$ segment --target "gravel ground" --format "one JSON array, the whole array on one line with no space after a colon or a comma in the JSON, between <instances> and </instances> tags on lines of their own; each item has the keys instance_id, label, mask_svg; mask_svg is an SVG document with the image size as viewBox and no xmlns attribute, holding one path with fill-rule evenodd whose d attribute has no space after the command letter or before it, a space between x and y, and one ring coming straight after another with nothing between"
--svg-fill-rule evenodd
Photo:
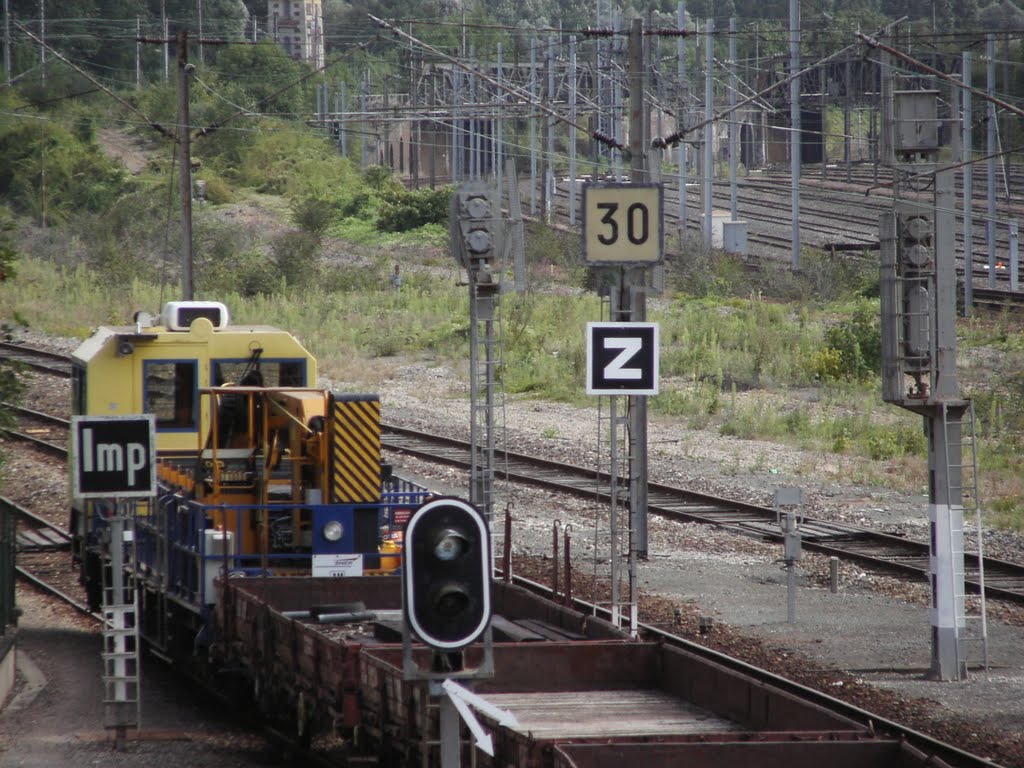
<instances>
[{"instance_id":1,"label":"gravel ground","mask_svg":"<svg viewBox=\"0 0 1024 768\"><path fill-rule=\"evenodd\" d=\"M142 677L144 689L140 732L130 731L124 747L116 750L112 733L103 729L100 634L92 621L77 617L31 590L19 588L17 598L24 615L17 630L21 693L0 714L0 768L81 768L85 766L108 766L112 768L246 768L286 765L276 751L242 724L229 721L225 713L200 700L162 664L144 662Z\"/></svg>"},{"instance_id":2,"label":"gravel ground","mask_svg":"<svg viewBox=\"0 0 1024 768\"><path fill-rule=\"evenodd\" d=\"M924 681L930 657L927 585L907 584L842 565L838 594L828 591L828 560L811 553L800 563L796 624L787 624L785 574L781 569L779 547L698 526L683 526L650 520L650 559L639 564L640 617L858 704L883 717L905 721L956 746L991 757L1002 766L1024 766L1024 610L990 601L990 673L976 672L963 684ZM263 765L265 752L239 735L240 745L225 748L201 715L184 706L193 720L177 722L182 710L173 700L149 727L188 734L188 742L171 738L131 742L128 749L140 762L111 762L131 757L113 754L103 735L95 692L98 667L94 637L80 628L49 628L50 620L29 597L22 625L23 647L55 683L50 691L75 691L75 696L57 695L25 711L0 717L0 767L88 764L150 765L158 759L171 768L187 752L190 765ZM805 489L808 514L923 536L926 530L926 499L881 487L842 484L852 460L821 456L766 443L735 440L673 424L652 423L649 431L651 479L768 505L778 486L799 485ZM585 593L609 571L594 524L607 513L588 502L500 483L498 510L511 502L515 519L513 542L517 569L543 579L549 565L553 521L572 524L576 593ZM385 421L465 438L469 421L467 395L453 370L417 364L394 367L392 377L379 385ZM507 447L587 466L596 466L598 411L509 399L502 409ZM402 470L425 479L435 489L465 495L466 479L462 472L395 457ZM1022 537L994 531L986 536L986 552L1018 560ZM63 662L77 657L59 646L72 635L85 644L81 664ZM62 399L52 393L31 396L26 404L46 411ZM44 472L21 466L7 476L7 486L20 486L20 479ZM347 381L322 382L340 390L363 389ZM711 632L699 633L700 617L714 619ZM79 671L68 682L61 677L68 667Z\"/></svg>"},{"instance_id":3,"label":"gravel ground","mask_svg":"<svg viewBox=\"0 0 1024 768\"><path fill-rule=\"evenodd\" d=\"M780 562L781 547L694 525L677 525L653 517L649 522L649 559L638 566L641 620L656 623L854 703L888 719L903 721L948 743L1007 766L1024 766L1024 609L989 600L989 672L975 668L965 683L925 681L931 653L928 584L910 584L841 564L839 592L829 591L829 558L807 553L798 568L797 622L788 624L786 578ZM882 487L843 485L837 459L768 443L736 440L674 424L650 423L650 479L762 504L771 504L778 486L804 487L807 514L879 528L923 539L927 531L927 499ZM607 512L590 503L500 483L498 510L510 501L514 509L514 552L551 557L553 521L571 524L577 591L610 573L594 520L607 524ZM502 407L506 447L584 466L597 466L598 410L510 399ZM400 369L381 389L385 421L466 439L469 420L468 395L450 370L415 365ZM432 484L465 494L465 474L395 457L396 464L410 466ZM985 553L1019 561L1023 537L1002 531L986 532ZM714 628L708 635L699 633L700 617L711 617Z\"/></svg>"}]
</instances>

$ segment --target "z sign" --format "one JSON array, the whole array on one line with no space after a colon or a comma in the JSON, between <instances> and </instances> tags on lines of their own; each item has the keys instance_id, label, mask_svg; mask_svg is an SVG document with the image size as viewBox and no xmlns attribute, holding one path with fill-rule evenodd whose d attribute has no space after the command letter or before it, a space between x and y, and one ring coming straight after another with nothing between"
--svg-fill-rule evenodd
<instances>
[{"instance_id":1,"label":"z sign","mask_svg":"<svg viewBox=\"0 0 1024 768\"><path fill-rule=\"evenodd\" d=\"M587 323L587 367L586 394L607 395L658 395L659 358L658 353L658 325L654 323Z\"/></svg>"}]
</instances>

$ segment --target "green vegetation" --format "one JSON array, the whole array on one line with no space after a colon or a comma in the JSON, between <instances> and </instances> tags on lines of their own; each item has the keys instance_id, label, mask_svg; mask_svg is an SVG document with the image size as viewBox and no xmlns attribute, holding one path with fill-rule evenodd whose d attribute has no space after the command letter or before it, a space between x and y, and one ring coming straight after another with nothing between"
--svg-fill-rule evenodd
<instances>
[{"instance_id":1,"label":"green vegetation","mask_svg":"<svg viewBox=\"0 0 1024 768\"><path fill-rule=\"evenodd\" d=\"M311 85L295 84L308 72L272 46L229 46L194 90L193 124L218 127L195 141L196 178L205 182L205 204L194 206L194 257L197 297L225 300L237 321L270 323L294 331L320 359L323 371L354 386L370 386L411 360L465 369L469 343L468 293L448 249L449 189L409 191L384 167L360 169L329 140L290 117L309 105ZM648 301L648 317L661 325L661 394L650 400L651 417L748 441L773 440L806 448L849 482L922 483L926 448L919 418L880 402L877 264L873 260L837 259L807 250L798 273L781 264L753 271L740 258L705 249L699 241L669 242L665 293ZM139 115L100 95L65 103L51 101L84 86L82 78L53 64L45 93L40 86L0 94L6 117L0 124L0 192L4 197L0 246L0 322L9 334L20 325L81 339L100 323L123 323L138 309L154 310L176 296L180 247L177 159L171 142L139 122ZM532 223L526 227L528 291L503 296L499 313L503 364L496 376L509 396L586 404L584 324L607 315L608 274L582 266L577 236ZM980 457L994 521L1024 528L1024 451L1024 344L1014 321L964 323L961 355L983 442ZM172 125L176 107L175 88L160 81L127 95L149 122ZM147 161L131 176L103 150L112 130L124 141L131 123ZM15 370L0 367L0 399L15 398L20 387ZM514 8L497 5L494 14L512 13Z\"/></svg>"},{"instance_id":2,"label":"green vegetation","mask_svg":"<svg viewBox=\"0 0 1024 768\"><path fill-rule=\"evenodd\" d=\"M11 224L6 209L0 209L0 234L0 285L14 281L17 276L15 264L17 254L10 239ZM19 377L21 370L20 366L5 360L0 360L0 403L19 403L25 387L24 383ZM18 322L22 321L15 312L10 317L0 316L0 330L5 338L14 330L8 323L9 319ZM0 427L12 426L14 421L12 414L0 404ZM2 469L5 457L3 451L0 451L0 469Z\"/></svg>"}]
</instances>

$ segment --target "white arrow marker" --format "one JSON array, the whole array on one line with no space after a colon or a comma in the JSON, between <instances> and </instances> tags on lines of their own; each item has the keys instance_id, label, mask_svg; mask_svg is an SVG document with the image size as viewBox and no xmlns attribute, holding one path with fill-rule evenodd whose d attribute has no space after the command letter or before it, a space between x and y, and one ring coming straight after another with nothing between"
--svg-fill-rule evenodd
<instances>
[{"instance_id":1,"label":"white arrow marker","mask_svg":"<svg viewBox=\"0 0 1024 768\"><path fill-rule=\"evenodd\" d=\"M472 733L475 739L476 746L492 757L494 756L493 740L491 735L485 731L468 704L458 694L448 690L447 685L450 681L446 680L443 685L452 703Z\"/></svg>"},{"instance_id":2,"label":"white arrow marker","mask_svg":"<svg viewBox=\"0 0 1024 768\"><path fill-rule=\"evenodd\" d=\"M484 698L461 686L452 680L446 679L441 685L458 707L460 700L466 705L473 707L488 717L496 721L503 727L518 727L519 724L514 714L509 710L500 708L489 702Z\"/></svg>"}]
</instances>

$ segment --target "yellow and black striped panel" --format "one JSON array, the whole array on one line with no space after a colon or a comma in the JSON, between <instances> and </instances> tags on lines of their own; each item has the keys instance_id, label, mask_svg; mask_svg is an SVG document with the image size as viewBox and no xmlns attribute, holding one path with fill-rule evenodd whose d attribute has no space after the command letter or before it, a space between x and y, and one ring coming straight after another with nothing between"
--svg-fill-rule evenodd
<instances>
[{"instance_id":1,"label":"yellow and black striped panel","mask_svg":"<svg viewBox=\"0 0 1024 768\"><path fill-rule=\"evenodd\" d=\"M349 395L331 394L331 404L329 461L330 471L330 503L350 503L379 502L381 494L381 442L380 403L378 395Z\"/></svg>"}]
</instances>

